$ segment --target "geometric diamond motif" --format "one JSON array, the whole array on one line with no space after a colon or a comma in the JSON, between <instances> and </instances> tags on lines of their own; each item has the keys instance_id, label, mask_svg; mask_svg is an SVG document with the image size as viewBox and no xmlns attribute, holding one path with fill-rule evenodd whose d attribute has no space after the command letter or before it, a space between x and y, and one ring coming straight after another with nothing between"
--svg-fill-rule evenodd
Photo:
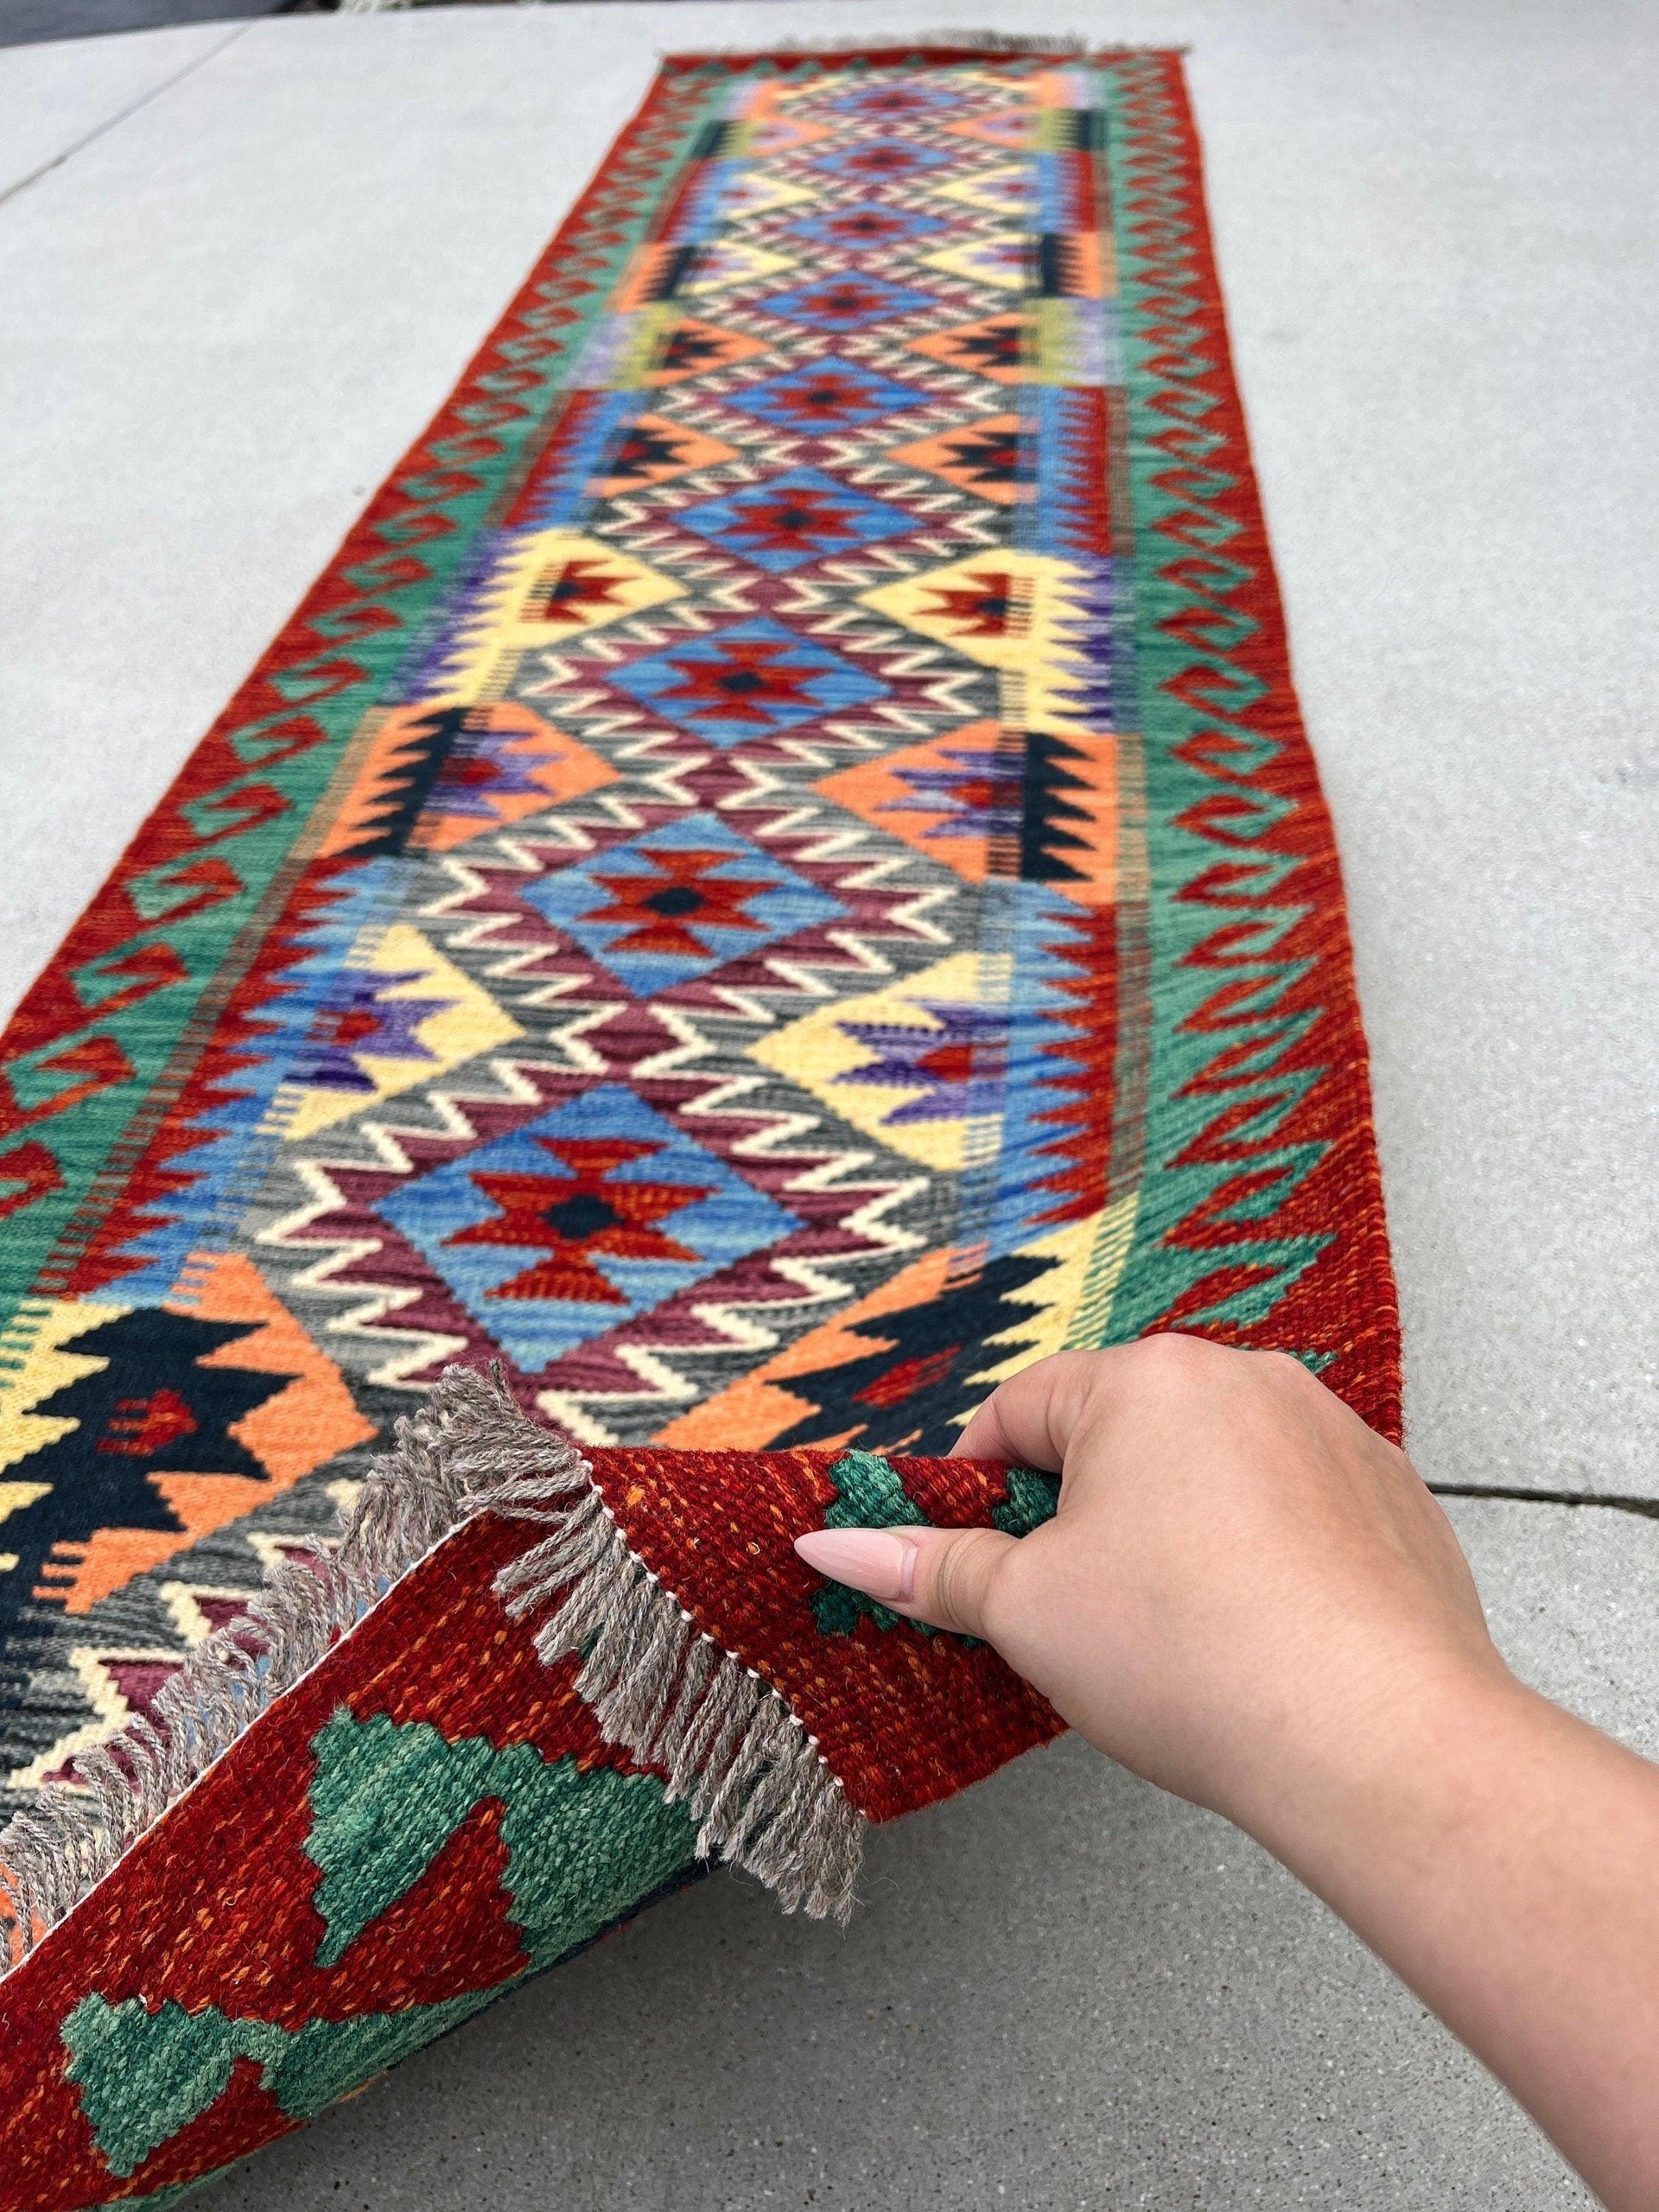
<instances>
[{"instance_id":1,"label":"geometric diamond motif","mask_svg":"<svg viewBox=\"0 0 1659 2212\"><path fill-rule=\"evenodd\" d=\"M613 1327L795 1230L796 1218L709 1154L629 1089L601 1084L481 1148L402 1184L379 1204L379 1211L435 1267L455 1297L524 1370L534 1372L597 1332Z\"/></svg>"},{"instance_id":2,"label":"geometric diamond motif","mask_svg":"<svg viewBox=\"0 0 1659 2212\"><path fill-rule=\"evenodd\" d=\"M861 253L884 250L922 237L933 235L945 226L939 219L917 210L869 204L833 209L805 218L788 226L786 235L806 245L832 248L843 254Z\"/></svg>"},{"instance_id":3,"label":"geometric diamond motif","mask_svg":"<svg viewBox=\"0 0 1659 2212\"><path fill-rule=\"evenodd\" d=\"M639 1138L543 1136L537 1140L563 1171L556 1176L474 1168L471 1180L499 1211L495 1216L451 1233L448 1246L481 1245L536 1250L544 1255L492 1292L497 1298L550 1299L601 1305L621 1303L620 1296L594 1263L597 1256L692 1262L697 1255L664 1232L663 1218L708 1195L705 1186L612 1179L619 1168L652 1157L658 1147Z\"/></svg>"},{"instance_id":4,"label":"geometric diamond motif","mask_svg":"<svg viewBox=\"0 0 1659 2212\"><path fill-rule=\"evenodd\" d=\"M902 180L950 164L950 156L936 148L924 147L907 141L868 141L817 157L810 166L819 173L842 180L874 184Z\"/></svg>"},{"instance_id":5,"label":"geometric diamond motif","mask_svg":"<svg viewBox=\"0 0 1659 2212\"><path fill-rule=\"evenodd\" d=\"M715 816L705 814L666 823L648 834L539 878L524 893L551 924L567 931L640 998L666 989L806 929L818 926L843 912L836 899L801 879L773 855L761 853Z\"/></svg>"},{"instance_id":6,"label":"geometric diamond motif","mask_svg":"<svg viewBox=\"0 0 1659 2212\"><path fill-rule=\"evenodd\" d=\"M677 522L772 574L783 574L822 558L910 532L918 526L916 519L895 507L840 483L816 468L802 468L678 512Z\"/></svg>"},{"instance_id":7,"label":"geometric diamond motif","mask_svg":"<svg viewBox=\"0 0 1659 2212\"><path fill-rule=\"evenodd\" d=\"M610 679L659 715L699 737L726 747L857 707L883 695L887 687L827 646L801 637L769 616L680 643L614 671Z\"/></svg>"},{"instance_id":8,"label":"geometric diamond motif","mask_svg":"<svg viewBox=\"0 0 1659 2212\"><path fill-rule=\"evenodd\" d=\"M823 331L860 330L879 321L888 322L938 304L937 298L861 272L851 272L823 277L806 286L769 296L759 303L772 314Z\"/></svg>"},{"instance_id":9,"label":"geometric diamond motif","mask_svg":"<svg viewBox=\"0 0 1659 2212\"><path fill-rule=\"evenodd\" d=\"M852 115L861 121L897 123L910 118L931 116L940 110L950 110L960 103L954 87L940 86L921 79L892 81L884 75L824 103L828 113Z\"/></svg>"},{"instance_id":10,"label":"geometric diamond motif","mask_svg":"<svg viewBox=\"0 0 1659 2212\"><path fill-rule=\"evenodd\" d=\"M929 395L881 375L856 362L829 355L729 395L725 404L783 429L800 434L836 434L874 423L894 412L928 404Z\"/></svg>"}]
</instances>

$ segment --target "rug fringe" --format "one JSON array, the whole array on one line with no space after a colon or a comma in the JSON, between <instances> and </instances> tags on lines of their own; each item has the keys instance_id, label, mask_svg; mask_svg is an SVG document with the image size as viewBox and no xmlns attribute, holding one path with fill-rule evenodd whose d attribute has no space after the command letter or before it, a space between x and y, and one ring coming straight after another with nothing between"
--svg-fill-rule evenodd
<instances>
[{"instance_id":1,"label":"rug fringe","mask_svg":"<svg viewBox=\"0 0 1659 2212\"><path fill-rule=\"evenodd\" d=\"M700 1823L696 1852L743 1867L772 1890L786 1910L846 1921L852 1909L863 1825L817 1744L782 1695L741 1661L719 1646L631 1548L581 1456L570 1446L550 1465L550 1434L476 1371L452 1367L434 1392L426 1414L442 1463L488 1510L541 1522L549 1533L498 1575L495 1588L515 1618L549 1609L535 1639L543 1662L581 1656L575 1686L606 1738L666 1774L669 1801L683 1800Z\"/></svg>"},{"instance_id":2,"label":"rug fringe","mask_svg":"<svg viewBox=\"0 0 1659 2212\"><path fill-rule=\"evenodd\" d=\"M940 27L906 35L885 35L767 40L763 46L698 47L684 54L668 49L665 57L679 60L738 57L775 53L827 56L902 52L912 49L956 49L996 54L1048 55L1078 60L1096 50L1084 35L1029 34ZM356 0L356 5L370 7L411 4L411 0Z\"/></svg>"},{"instance_id":3,"label":"rug fringe","mask_svg":"<svg viewBox=\"0 0 1659 2212\"><path fill-rule=\"evenodd\" d=\"M887 35L768 40L764 46L699 47L688 55L667 50L668 59L716 58L763 53L834 55L902 51L913 48L953 48L988 53L1049 54L1062 58L1082 58L1096 49L1081 35L1041 35L943 27L904 36ZM427 3L427 0L340 0L339 13L364 13L400 11ZM549 0L518 0L518 5L549 4ZM1111 48L1114 53L1130 49Z\"/></svg>"},{"instance_id":4,"label":"rug fringe","mask_svg":"<svg viewBox=\"0 0 1659 2212\"><path fill-rule=\"evenodd\" d=\"M684 1799L701 1824L696 1850L744 1867L773 1889L787 1909L845 1920L851 1908L863 1823L783 1697L709 1638L629 1548L575 1446L522 1415L504 1389L472 1370L451 1367L417 1412L397 1422L393 1451L372 1463L337 1551L314 1543L273 1569L246 1612L200 1644L157 1695L153 1713L73 1763L78 1789L51 1783L0 1831L0 1977L27 1956L276 1700L298 1684L399 1580L462 1523L486 1510L543 1524L549 1532L498 1576L496 1588L515 1618L560 1600L536 1637L543 1661L584 1651L577 1687L607 1738L667 1771L670 1799Z\"/></svg>"},{"instance_id":5,"label":"rug fringe","mask_svg":"<svg viewBox=\"0 0 1659 2212\"><path fill-rule=\"evenodd\" d=\"M110 1872L132 1845L172 1807L275 1700L297 1684L405 1573L477 1508L458 1478L418 1441L419 1416L398 1423L398 1451L372 1462L336 1551L313 1541L270 1569L248 1610L198 1645L156 1697L153 1720L141 1714L113 1738L76 1758L71 1769L80 1790L54 1782L0 1831L0 1975L16 1964Z\"/></svg>"}]
</instances>

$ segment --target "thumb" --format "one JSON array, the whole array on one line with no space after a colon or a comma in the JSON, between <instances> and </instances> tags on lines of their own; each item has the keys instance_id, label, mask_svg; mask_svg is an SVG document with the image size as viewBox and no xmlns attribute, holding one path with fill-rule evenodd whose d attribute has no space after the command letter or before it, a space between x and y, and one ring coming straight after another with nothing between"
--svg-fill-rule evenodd
<instances>
[{"instance_id":1,"label":"thumb","mask_svg":"<svg viewBox=\"0 0 1659 2212\"><path fill-rule=\"evenodd\" d=\"M990 1589L998 1570L1018 1540L993 1529L944 1529L920 1526L899 1529L855 1529L815 1531L795 1539L794 1549L805 1563L829 1580L847 1585L906 1618L993 1641L986 1621Z\"/></svg>"}]
</instances>

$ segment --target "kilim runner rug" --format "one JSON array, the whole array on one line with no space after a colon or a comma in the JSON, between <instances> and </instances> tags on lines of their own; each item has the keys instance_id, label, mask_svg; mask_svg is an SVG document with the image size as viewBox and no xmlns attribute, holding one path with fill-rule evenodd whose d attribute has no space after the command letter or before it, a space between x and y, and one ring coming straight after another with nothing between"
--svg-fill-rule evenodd
<instances>
[{"instance_id":1,"label":"kilim runner rug","mask_svg":"<svg viewBox=\"0 0 1659 2212\"><path fill-rule=\"evenodd\" d=\"M1229 360L1179 61L1166 54L996 51L961 48L672 59L480 355L153 815L5 1033L0 1396L0 1771L16 1820L0 1840L10 1968L0 1987L0 2208L165 2202L724 1855L817 1913L848 1908L861 1826L957 1789L1058 1725L985 1649L913 1629L800 1567L790 1539L827 1521L1034 1523L1054 1508L1052 1478L940 1459L995 1379L1046 1353L1174 1328L1295 1351L1384 1433L1397 1431L1396 1324L1337 860L1290 684L1281 613Z\"/></svg>"}]
</instances>

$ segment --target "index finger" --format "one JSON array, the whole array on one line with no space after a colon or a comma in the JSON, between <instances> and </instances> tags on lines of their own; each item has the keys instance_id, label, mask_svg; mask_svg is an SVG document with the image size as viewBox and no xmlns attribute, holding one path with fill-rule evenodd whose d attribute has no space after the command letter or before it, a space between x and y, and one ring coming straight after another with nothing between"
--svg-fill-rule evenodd
<instances>
[{"instance_id":1,"label":"index finger","mask_svg":"<svg viewBox=\"0 0 1659 2212\"><path fill-rule=\"evenodd\" d=\"M950 1454L1019 1465L1039 1471L1060 1472L1067 1445L1081 1421L1085 1405L1108 1379L1117 1353L1109 1351L1062 1352L1039 1360L1003 1382L974 1414L952 1446Z\"/></svg>"}]
</instances>

